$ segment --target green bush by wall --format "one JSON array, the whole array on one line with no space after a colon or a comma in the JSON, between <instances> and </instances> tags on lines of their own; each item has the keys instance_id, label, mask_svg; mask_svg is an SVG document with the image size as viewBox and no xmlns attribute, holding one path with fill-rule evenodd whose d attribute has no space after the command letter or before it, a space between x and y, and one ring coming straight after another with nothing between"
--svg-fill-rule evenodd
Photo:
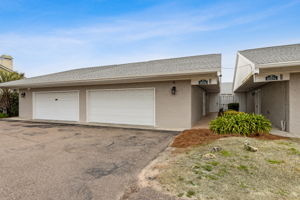
<instances>
[{"instance_id":1,"label":"green bush by wall","mask_svg":"<svg viewBox=\"0 0 300 200\"><path fill-rule=\"evenodd\" d=\"M2 113L0 113L0 118L5 118L9 117L8 114Z\"/></svg>"},{"instance_id":2,"label":"green bush by wall","mask_svg":"<svg viewBox=\"0 0 300 200\"><path fill-rule=\"evenodd\" d=\"M247 136L259 134L265 134L269 133L272 127L271 126L271 122L263 116L261 115L251 114L245 113L239 112L241 113L233 113L235 114L229 113L227 114L225 113L221 116L210 122L210 128L214 133L221 134L239 134Z\"/></svg>"}]
</instances>

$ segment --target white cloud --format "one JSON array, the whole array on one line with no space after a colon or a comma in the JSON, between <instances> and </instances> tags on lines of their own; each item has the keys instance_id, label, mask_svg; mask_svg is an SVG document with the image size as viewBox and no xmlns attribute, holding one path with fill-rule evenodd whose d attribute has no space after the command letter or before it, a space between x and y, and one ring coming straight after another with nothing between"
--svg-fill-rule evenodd
<instances>
[{"instance_id":1,"label":"white cloud","mask_svg":"<svg viewBox=\"0 0 300 200\"><path fill-rule=\"evenodd\" d=\"M173 41L177 41L188 36L195 33L199 34L212 32L260 20L273 15L282 10L300 2L295 0L292 3L274 7L266 11L258 12L247 15L238 14L238 16L233 16L242 8L231 4L220 4L201 10L178 10L174 9L168 13L168 9L172 9L168 5L152 8L142 12L128 15L108 18L100 18L95 22L77 27L70 28L49 30L48 32L22 33L10 33L0 34L0 52L11 54L15 57L16 65L18 70L24 72L30 76L42 74L74 68L92 65L100 65L136 61L174 56L182 56L174 52L174 45L170 45ZM225 57L225 64L233 66L235 52ZM230 77L230 72L226 72L226 77ZM217 47L214 49L221 49L223 48ZM192 40L189 45L193 45Z\"/></svg>"}]
</instances>

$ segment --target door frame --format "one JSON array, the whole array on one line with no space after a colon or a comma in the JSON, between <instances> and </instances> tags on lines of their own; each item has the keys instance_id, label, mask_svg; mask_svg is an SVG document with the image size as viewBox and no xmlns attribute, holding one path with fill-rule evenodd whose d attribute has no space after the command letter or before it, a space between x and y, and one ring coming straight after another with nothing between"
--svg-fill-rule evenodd
<instances>
[{"instance_id":1,"label":"door frame","mask_svg":"<svg viewBox=\"0 0 300 200\"><path fill-rule=\"evenodd\" d=\"M115 91L132 90L152 90L153 92L153 125L150 126L152 127L156 127L156 91L155 87L147 87L143 88L117 88L107 89L109 88L101 89L87 89L86 92L86 122L90 122L89 117L89 92L98 91ZM130 125L136 125L134 124L127 124ZM96 122L91 122L94 123L98 123ZM149 125L144 125L147 126ZM100 121L99 123L101 123ZM127 125L126 123L125 125ZM139 126L138 124L137 126ZM143 126L142 124L141 126Z\"/></svg>"},{"instance_id":2,"label":"door frame","mask_svg":"<svg viewBox=\"0 0 300 200\"><path fill-rule=\"evenodd\" d=\"M80 90L62 90L60 91L42 91L32 92L32 119L36 119L39 120L36 117L36 112L35 114L36 108L35 109L36 103L36 94L43 93L61 93L76 92L77 94L78 106L77 104L78 108L78 120L75 121L78 122L80 121ZM64 121L62 120L57 120L60 121Z\"/></svg>"}]
</instances>

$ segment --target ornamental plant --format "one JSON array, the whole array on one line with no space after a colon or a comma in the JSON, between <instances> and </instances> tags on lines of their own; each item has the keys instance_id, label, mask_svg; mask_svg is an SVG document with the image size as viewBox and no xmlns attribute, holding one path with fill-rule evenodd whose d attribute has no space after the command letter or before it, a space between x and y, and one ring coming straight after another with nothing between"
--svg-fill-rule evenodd
<instances>
[{"instance_id":1,"label":"ornamental plant","mask_svg":"<svg viewBox=\"0 0 300 200\"><path fill-rule=\"evenodd\" d=\"M239 112L240 113L224 113L223 115L218 117L210 122L210 130L217 134L239 134L247 136L255 135L268 134L272 128L271 123L268 119L261 115L251 114Z\"/></svg>"}]
</instances>

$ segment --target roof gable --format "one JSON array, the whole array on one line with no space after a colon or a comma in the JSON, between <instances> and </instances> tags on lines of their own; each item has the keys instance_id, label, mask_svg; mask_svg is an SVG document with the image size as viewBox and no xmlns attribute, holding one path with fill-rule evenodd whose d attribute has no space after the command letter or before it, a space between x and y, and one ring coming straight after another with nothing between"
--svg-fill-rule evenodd
<instances>
[{"instance_id":1,"label":"roof gable","mask_svg":"<svg viewBox=\"0 0 300 200\"><path fill-rule=\"evenodd\" d=\"M240 51L239 52L240 54L244 56L252 62L259 65L270 64L278 63L295 62L300 62L300 44L293 44L291 45L275 46L271 47L259 48L255 49L251 49Z\"/></svg>"}]
</instances>

